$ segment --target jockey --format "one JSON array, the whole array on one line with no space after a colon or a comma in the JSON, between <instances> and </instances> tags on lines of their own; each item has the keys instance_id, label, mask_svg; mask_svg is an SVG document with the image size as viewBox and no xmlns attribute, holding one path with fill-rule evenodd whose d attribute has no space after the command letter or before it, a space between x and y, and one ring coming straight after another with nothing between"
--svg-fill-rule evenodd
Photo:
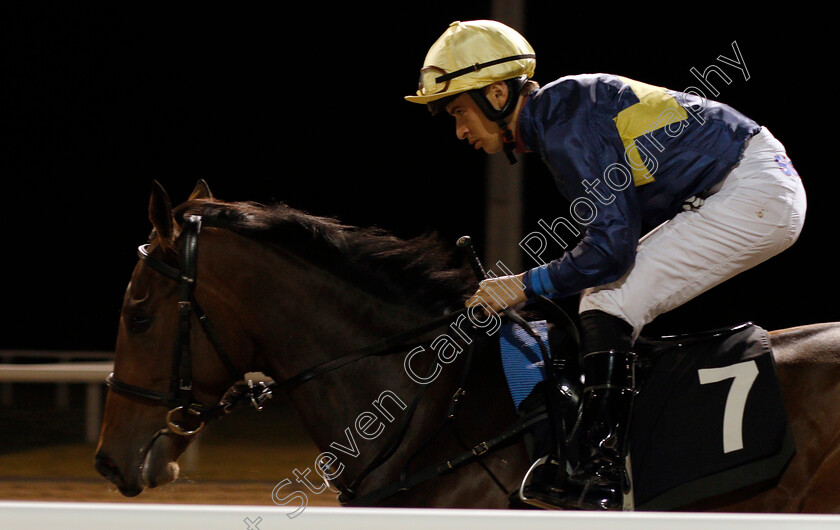
<instances>
[{"instance_id":1,"label":"jockey","mask_svg":"<svg viewBox=\"0 0 840 530\"><path fill-rule=\"evenodd\" d=\"M536 61L533 49L519 33L496 21L453 22L431 47L425 59L416 95L406 96L408 101L427 105L433 115L444 111L454 117L456 137L489 154L504 152L513 163L517 153L537 153L552 172L560 193L571 203L568 214L550 224L558 240L577 234L580 242L548 263L540 263L523 273L484 280L466 305L479 303L496 312L540 295L559 297L580 294L579 314L582 336L582 359L585 381L581 409L581 461L561 487L550 484L538 485L534 497L564 508L620 509L630 481L625 466L627 433L634 392L634 343L645 324L713 287L783 251L795 242L802 228L806 210L805 190L781 143L768 130L727 105L705 99L699 90L683 93L608 74L565 76L542 87L532 80ZM643 227L657 227L642 239ZM574 217L579 230L567 220Z\"/></svg>"}]
</instances>

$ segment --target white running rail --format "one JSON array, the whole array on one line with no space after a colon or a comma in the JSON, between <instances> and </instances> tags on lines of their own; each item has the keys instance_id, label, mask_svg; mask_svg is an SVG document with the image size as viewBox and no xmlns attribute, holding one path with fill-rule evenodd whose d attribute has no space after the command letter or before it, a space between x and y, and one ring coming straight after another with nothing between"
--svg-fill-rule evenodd
<instances>
[{"instance_id":1,"label":"white running rail","mask_svg":"<svg viewBox=\"0 0 840 530\"><path fill-rule=\"evenodd\" d=\"M5 528L28 528L72 530L145 530L149 529L250 530L292 529L299 530L338 528L345 530L373 530L398 528L402 530L510 530L514 529L543 530L825 530L840 530L840 516L826 515L736 514L712 514L647 512L609 513L494 510L390 509L310 507L292 519L288 508L269 506L234 506L101 503L9 502L0 502L0 520Z\"/></svg>"},{"instance_id":2,"label":"white running rail","mask_svg":"<svg viewBox=\"0 0 840 530\"><path fill-rule=\"evenodd\" d=\"M0 383L55 383L59 384L74 383L82 383L86 385L85 396L85 437L88 442L95 442L99 435L99 430L102 414L102 387L108 374L113 371L113 362L109 361L91 362L83 361L78 362L15 364L17 363L0 364Z\"/></svg>"}]
</instances>

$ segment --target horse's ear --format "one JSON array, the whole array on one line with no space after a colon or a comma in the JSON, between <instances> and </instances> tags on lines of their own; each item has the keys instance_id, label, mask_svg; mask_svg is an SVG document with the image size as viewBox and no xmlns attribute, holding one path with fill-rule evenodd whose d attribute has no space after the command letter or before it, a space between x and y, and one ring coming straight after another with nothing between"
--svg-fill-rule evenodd
<instances>
[{"instance_id":1,"label":"horse's ear","mask_svg":"<svg viewBox=\"0 0 840 530\"><path fill-rule=\"evenodd\" d=\"M201 199L212 199L213 197L208 185L204 179L199 179L197 183L188 200Z\"/></svg>"},{"instance_id":2,"label":"horse's ear","mask_svg":"<svg viewBox=\"0 0 840 530\"><path fill-rule=\"evenodd\" d=\"M153 226L162 246L166 247L174 240L174 220L172 212L171 203L168 194L159 182L154 180L149 205L149 218Z\"/></svg>"}]
</instances>

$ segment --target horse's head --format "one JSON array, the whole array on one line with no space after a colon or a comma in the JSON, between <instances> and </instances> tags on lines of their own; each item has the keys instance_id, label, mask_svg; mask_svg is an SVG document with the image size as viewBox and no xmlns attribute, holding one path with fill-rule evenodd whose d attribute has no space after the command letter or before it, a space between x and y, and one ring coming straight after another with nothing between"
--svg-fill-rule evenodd
<instances>
[{"instance_id":1,"label":"horse's head","mask_svg":"<svg viewBox=\"0 0 840 530\"><path fill-rule=\"evenodd\" d=\"M149 205L149 218L154 228L149 244L140 247L140 260L134 270L125 294L119 323L114 372L110 378L102 429L96 455L96 469L128 496L138 495L145 487L153 487L173 481L178 475L177 459L185 450L203 424L202 415L215 407L236 376L236 364L221 348L219 338L205 330L201 310L195 302L200 297L203 305L227 318L220 295L211 285L200 286L195 280L198 227L194 220L175 220L167 193L155 182ZM213 198L203 180L195 188L189 200ZM239 351L238 345L230 339L231 351ZM225 325L234 334L235 326Z\"/></svg>"}]
</instances>

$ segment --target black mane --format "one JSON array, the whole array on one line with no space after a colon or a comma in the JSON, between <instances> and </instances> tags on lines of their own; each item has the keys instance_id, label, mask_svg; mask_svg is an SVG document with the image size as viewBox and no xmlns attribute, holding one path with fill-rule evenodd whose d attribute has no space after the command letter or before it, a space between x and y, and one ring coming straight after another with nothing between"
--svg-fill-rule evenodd
<instances>
[{"instance_id":1,"label":"black mane","mask_svg":"<svg viewBox=\"0 0 840 530\"><path fill-rule=\"evenodd\" d=\"M441 312L458 308L475 289L476 280L469 269L446 249L434 233L406 240L401 239L384 230L375 227L365 228L348 226L333 218L311 215L282 203L267 205L248 202L225 202L214 200L197 200L185 203L175 209L175 216L179 221L189 214L202 215L202 225L222 228L267 244L281 247L377 295L395 300L414 300L434 311Z\"/></svg>"}]
</instances>

